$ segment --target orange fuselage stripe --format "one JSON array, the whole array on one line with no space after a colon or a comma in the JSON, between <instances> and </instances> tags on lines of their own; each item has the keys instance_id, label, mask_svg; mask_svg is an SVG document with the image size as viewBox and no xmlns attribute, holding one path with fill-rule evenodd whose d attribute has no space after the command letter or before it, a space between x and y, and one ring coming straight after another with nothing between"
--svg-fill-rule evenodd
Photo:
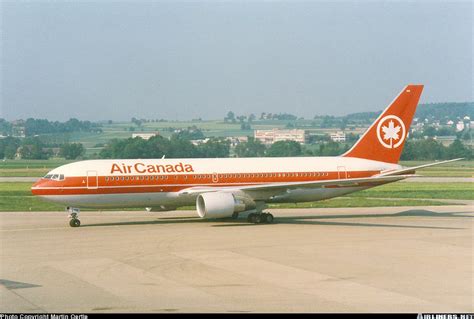
<instances>
[{"instance_id":1,"label":"orange fuselage stripe","mask_svg":"<svg viewBox=\"0 0 474 319\"><path fill-rule=\"evenodd\" d=\"M70 195L103 194L141 193L164 192L177 192L190 187L203 186L221 187L224 186L241 186L246 185L318 181L351 178L360 178L369 177L381 172L377 171L360 171L342 172L335 171L331 172L290 172L268 173L231 173L209 174L187 174L165 175L128 175L112 176L89 176L67 177L62 181L42 179L35 184L32 188L32 194L37 195Z\"/></svg>"}]
</instances>

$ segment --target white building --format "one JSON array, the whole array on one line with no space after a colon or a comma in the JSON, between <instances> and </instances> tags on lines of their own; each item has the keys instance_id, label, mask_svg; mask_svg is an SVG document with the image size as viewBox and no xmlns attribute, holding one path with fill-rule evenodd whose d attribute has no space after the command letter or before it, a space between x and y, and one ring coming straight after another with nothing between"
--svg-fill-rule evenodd
<instances>
[{"instance_id":1,"label":"white building","mask_svg":"<svg viewBox=\"0 0 474 319\"><path fill-rule=\"evenodd\" d=\"M195 140L190 140L191 143L196 146L207 143L210 139L211 138L207 138L203 139Z\"/></svg>"},{"instance_id":2,"label":"white building","mask_svg":"<svg viewBox=\"0 0 474 319\"><path fill-rule=\"evenodd\" d=\"M338 131L340 132L331 133L330 136L331 140L337 142L345 142L346 140L346 134L344 132Z\"/></svg>"},{"instance_id":3,"label":"white building","mask_svg":"<svg viewBox=\"0 0 474 319\"><path fill-rule=\"evenodd\" d=\"M465 126L465 125L463 121L459 121L456 125L456 131L459 132L464 130Z\"/></svg>"},{"instance_id":4,"label":"white building","mask_svg":"<svg viewBox=\"0 0 474 319\"><path fill-rule=\"evenodd\" d=\"M244 143L248 141L248 137L246 136L237 136L235 137L227 137L226 140L230 142L230 146L232 147L236 147L238 145L242 143Z\"/></svg>"},{"instance_id":5,"label":"white building","mask_svg":"<svg viewBox=\"0 0 474 319\"><path fill-rule=\"evenodd\" d=\"M270 145L276 142L289 140L290 141L295 141L301 144L305 143L307 138L307 134L305 130L297 129L286 130L276 129L270 130L254 130L254 136L256 140L260 140L263 144Z\"/></svg>"},{"instance_id":6,"label":"white building","mask_svg":"<svg viewBox=\"0 0 474 319\"><path fill-rule=\"evenodd\" d=\"M153 132L155 133L134 133L132 134L132 138L140 137L141 138L145 140L147 140L154 136L158 136L160 134L157 132Z\"/></svg>"}]
</instances>

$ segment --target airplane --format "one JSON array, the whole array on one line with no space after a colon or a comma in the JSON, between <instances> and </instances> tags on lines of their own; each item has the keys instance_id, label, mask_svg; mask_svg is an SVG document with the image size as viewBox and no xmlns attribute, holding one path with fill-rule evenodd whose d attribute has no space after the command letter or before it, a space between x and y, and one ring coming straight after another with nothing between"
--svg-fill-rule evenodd
<instances>
[{"instance_id":1,"label":"airplane","mask_svg":"<svg viewBox=\"0 0 474 319\"><path fill-rule=\"evenodd\" d=\"M275 219L272 214L264 211L269 203L292 203L323 200L398 181L414 176L415 170L458 160L450 160L405 168L398 164L423 87L411 84L405 87L350 149L340 156L330 157L238 158L194 159L189 158L173 159L125 159L85 160L64 165L54 169L34 184L31 189L32 193L46 200L65 205L69 215L71 227L80 227L79 213L81 208L101 209L143 207L148 211L170 211L182 206L195 205L199 217L208 219L227 218L238 218L240 213L245 213L249 223L271 223Z\"/></svg>"}]
</instances>

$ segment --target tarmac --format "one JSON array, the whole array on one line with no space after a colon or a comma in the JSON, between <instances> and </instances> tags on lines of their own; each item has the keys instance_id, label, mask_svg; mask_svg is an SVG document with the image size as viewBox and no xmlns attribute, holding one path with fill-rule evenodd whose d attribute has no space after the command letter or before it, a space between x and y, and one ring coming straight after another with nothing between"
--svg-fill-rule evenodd
<instances>
[{"instance_id":1,"label":"tarmac","mask_svg":"<svg viewBox=\"0 0 474 319\"><path fill-rule=\"evenodd\" d=\"M183 211L154 213L140 212L81 212L81 228L69 228L66 212L0 212L0 312L298 312L474 312L473 206L430 206L425 207L340 208L324 209L274 209L275 224L247 224L244 218L237 220L200 220L194 211Z\"/></svg>"}]
</instances>

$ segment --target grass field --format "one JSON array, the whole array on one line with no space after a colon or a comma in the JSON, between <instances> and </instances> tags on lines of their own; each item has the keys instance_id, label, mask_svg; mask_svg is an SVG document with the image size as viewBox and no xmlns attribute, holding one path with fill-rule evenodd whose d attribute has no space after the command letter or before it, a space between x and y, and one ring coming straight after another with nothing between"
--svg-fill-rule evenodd
<instances>
[{"instance_id":1,"label":"grass field","mask_svg":"<svg viewBox=\"0 0 474 319\"><path fill-rule=\"evenodd\" d=\"M38 177L43 176L49 171L59 166L72 162L62 159L51 159L47 160L8 160L0 161L0 177Z\"/></svg>"},{"instance_id":2,"label":"grass field","mask_svg":"<svg viewBox=\"0 0 474 319\"><path fill-rule=\"evenodd\" d=\"M432 167L430 167L417 171L417 174L424 176L431 177L474 177L474 161L469 161L463 160L461 161L454 162ZM416 166L430 163L430 161L402 161L399 165L408 166Z\"/></svg>"},{"instance_id":3,"label":"grass field","mask_svg":"<svg viewBox=\"0 0 474 319\"><path fill-rule=\"evenodd\" d=\"M468 183L439 184L433 183L411 183L407 182L390 184L342 197L323 201L294 204L272 204L269 208L297 208L320 207L368 207L391 206L411 206L442 205L449 204L442 199L461 199L470 200L474 199L474 184ZM0 183L0 211L60 211L65 210L63 206L47 202L33 196L30 191L31 183L16 182L12 183ZM143 208L137 208L136 210L143 210ZM186 209L195 209L189 207Z\"/></svg>"}]
</instances>

